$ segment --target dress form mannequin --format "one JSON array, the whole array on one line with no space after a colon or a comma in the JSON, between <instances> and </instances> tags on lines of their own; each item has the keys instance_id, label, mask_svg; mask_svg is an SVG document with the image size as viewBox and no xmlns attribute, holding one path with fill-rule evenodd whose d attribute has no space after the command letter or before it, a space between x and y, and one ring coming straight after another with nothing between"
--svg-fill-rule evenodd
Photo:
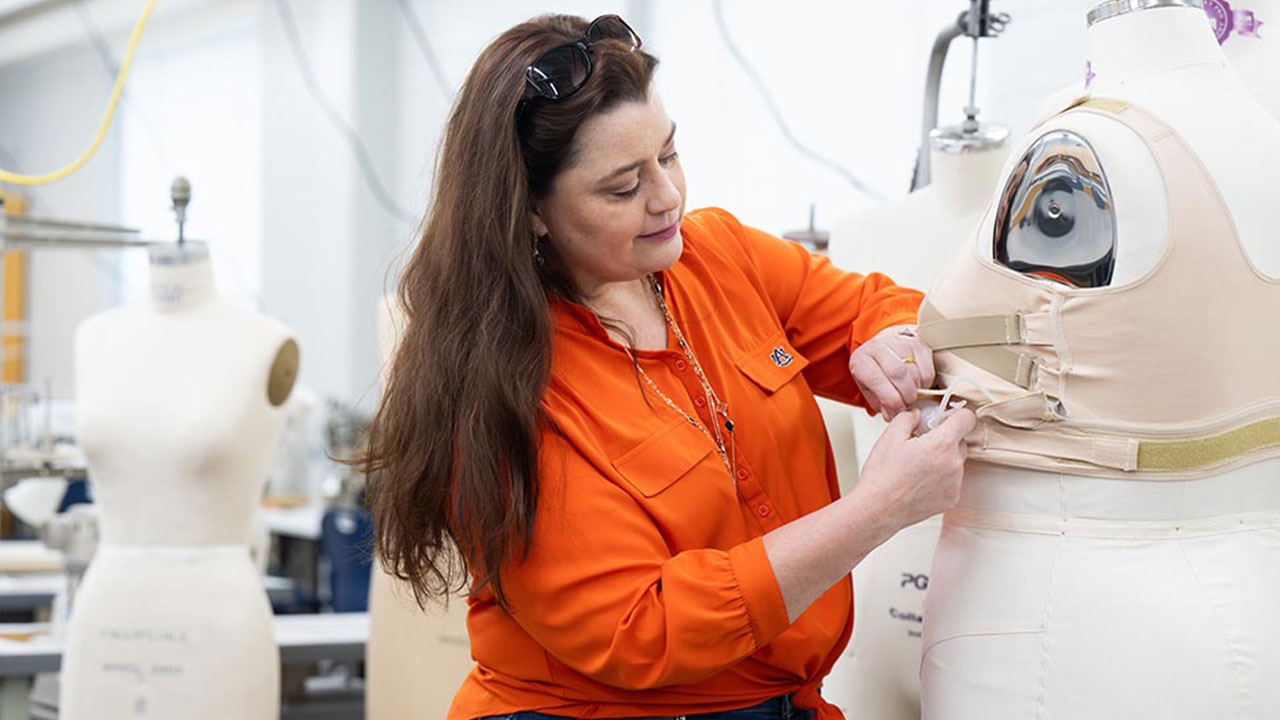
<instances>
[{"instance_id":1,"label":"dress form mannequin","mask_svg":"<svg viewBox=\"0 0 1280 720\"><path fill-rule=\"evenodd\" d=\"M366 715L367 720L395 720L399 718L426 718L443 717L459 687L472 667L466 623L467 603L455 597L444 610L437 604L429 604L425 610L417 605L408 586L382 569L382 564L375 561L370 590L370 635L366 655L367 668ZM403 325L403 318L393 295L383 299L378 318L378 332L384 373L388 366Z\"/></svg>"},{"instance_id":2,"label":"dress form mannequin","mask_svg":"<svg viewBox=\"0 0 1280 720\"><path fill-rule=\"evenodd\" d=\"M1223 48L1233 68L1272 116L1280 121L1280 0L1236 0L1228 4L1218 0L1209 0L1208 7L1216 21L1215 26ZM1228 26L1226 18L1227 12L1234 14Z\"/></svg>"},{"instance_id":3,"label":"dress form mannequin","mask_svg":"<svg viewBox=\"0 0 1280 720\"><path fill-rule=\"evenodd\" d=\"M921 672L923 717L929 720L967 720L981 718L1268 718L1280 715L1280 616L1274 608L1280 585L1280 539L1271 520L1247 528L1243 517L1273 518L1280 507L1280 461L1272 459L1187 479L1092 477L999 465L969 459L958 507L946 516L930 574ZM1280 129L1230 69L1196 2L1186 6L1137 9L1094 22L1088 32L1092 96L1132 104L1170 126L1200 164L1193 169L1215 184L1259 282L1274 282L1280 272L1273 216L1275 182L1280 181ZM1165 176L1148 143L1112 115L1071 111L1034 130L1012 157L1054 130L1067 130L1087 140L1106 174L1115 211L1116 265L1110 288L1121 289L1161 273L1173 220ZM969 251L991 258L996 211L994 202ZM1167 397L1171 389L1152 382L1149 398ZM1211 277L1188 293L1214 293ZM1221 378L1195 377L1193 383L1211 389ZM1114 342L1142 344L1143 337L1117 336ZM1262 321L1257 332L1275 333L1274 326ZM935 288L949 289L950 270Z\"/></svg>"},{"instance_id":4,"label":"dress form mannequin","mask_svg":"<svg viewBox=\"0 0 1280 720\"><path fill-rule=\"evenodd\" d=\"M272 631L271 612L259 575L250 558L251 516L260 497L285 417L279 407L291 392L298 365L298 348L288 329L277 321L227 303L216 296L207 251L202 244L190 243L151 249L151 302L114 309L87 319L77 330L75 353L79 435L101 509L101 542L72 609L62 670L61 717L73 720L154 717L269 719L279 715L279 658Z\"/></svg>"},{"instance_id":5,"label":"dress form mannequin","mask_svg":"<svg viewBox=\"0 0 1280 720\"><path fill-rule=\"evenodd\" d=\"M931 148L932 184L898 201L879 205L835 225L831 255L835 264L848 269L874 269L909 287L927 289L956 252L971 238L1008 155L1007 130L996 128L963 142L957 132L937 131ZM857 616L851 641L822 688L824 697L842 707L847 716L895 720L919 719L920 709L919 675L921 622L928 573L942 518L935 517L904 529L866 557L853 572ZM882 418L869 416L863 409L840 406L847 423L852 421L859 468L886 425ZM847 492L857 474L842 475L842 490ZM828 420L833 443L844 436Z\"/></svg>"}]
</instances>

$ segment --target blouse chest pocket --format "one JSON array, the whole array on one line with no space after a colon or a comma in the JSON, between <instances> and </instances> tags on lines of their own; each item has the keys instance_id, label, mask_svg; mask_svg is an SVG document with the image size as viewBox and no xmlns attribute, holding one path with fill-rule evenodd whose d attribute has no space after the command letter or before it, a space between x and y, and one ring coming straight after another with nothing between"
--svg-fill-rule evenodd
<instances>
[{"instance_id":1,"label":"blouse chest pocket","mask_svg":"<svg viewBox=\"0 0 1280 720\"><path fill-rule=\"evenodd\" d=\"M790 343L783 331L779 330L737 359L737 365L742 372L770 396L788 383L809 364L808 360L797 352Z\"/></svg>"},{"instance_id":2,"label":"blouse chest pocket","mask_svg":"<svg viewBox=\"0 0 1280 720\"><path fill-rule=\"evenodd\" d=\"M694 426L683 418L675 418L650 437L611 462L614 468L637 490L645 497L653 497L667 488L691 470L713 450L712 443Z\"/></svg>"}]
</instances>

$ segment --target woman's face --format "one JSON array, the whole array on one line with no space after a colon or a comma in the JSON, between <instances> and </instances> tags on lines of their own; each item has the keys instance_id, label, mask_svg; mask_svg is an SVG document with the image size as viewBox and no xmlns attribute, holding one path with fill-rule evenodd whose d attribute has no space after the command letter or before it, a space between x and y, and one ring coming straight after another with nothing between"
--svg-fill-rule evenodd
<instances>
[{"instance_id":1,"label":"woman's face","mask_svg":"<svg viewBox=\"0 0 1280 720\"><path fill-rule=\"evenodd\" d=\"M553 180L551 195L535 203L534 230L546 236L565 261L583 296L592 297L607 283L632 281L675 264L683 250L679 224L684 209L685 181L674 144L675 125L667 116L656 91L650 93L646 102L626 102L586 121L579 129L576 139L576 159Z\"/></svg>"}]
</instances>

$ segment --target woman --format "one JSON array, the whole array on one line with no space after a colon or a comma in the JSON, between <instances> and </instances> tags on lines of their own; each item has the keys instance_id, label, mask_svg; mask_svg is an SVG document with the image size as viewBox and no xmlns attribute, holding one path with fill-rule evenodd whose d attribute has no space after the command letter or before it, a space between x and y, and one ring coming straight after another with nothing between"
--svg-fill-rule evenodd
<instances>
[{"instance_id":1,"label":"woman","mask_svg":"<svg viewBox=\"0 0 1280 720\"><path fill-rule=\"evenodd\" d=\"M817 691L853 626L849 570L897 530L954 504L972 413L959 412L924 437L911 438L917 414L906 409L933 379L931 356L911 330L921 296L878 275L852 275L714 209L684 213L684 181L675 147L675 130L651 84L656 61L621 19L547 16L511 28L481 53L463 88L447 126L430 217L399 289L408 320L371 436L367 466L381 558L424 602L470 584L468 625L475 666L456 696L448 718L646 717L771 718L840 717ZM814 392L896 416L851 495L841 498Z\"/></svg>"}]
</instances>

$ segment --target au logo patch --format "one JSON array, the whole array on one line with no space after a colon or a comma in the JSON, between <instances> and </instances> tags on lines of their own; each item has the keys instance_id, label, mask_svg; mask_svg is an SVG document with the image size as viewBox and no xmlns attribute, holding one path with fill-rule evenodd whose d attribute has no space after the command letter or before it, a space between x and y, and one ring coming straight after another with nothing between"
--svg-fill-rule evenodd
<instances>
[{"instance_id":1,"label":"au logo patch","mask_svg":"<svg viewBox=\"0 0 1280 720\"><path fill-rule=\"evenodd\" d=\"M773 349L770 355L770 357L777 367L785 367L792 363L794 357L789 354L780 346Z\"/></svg>"}]
</instances>

